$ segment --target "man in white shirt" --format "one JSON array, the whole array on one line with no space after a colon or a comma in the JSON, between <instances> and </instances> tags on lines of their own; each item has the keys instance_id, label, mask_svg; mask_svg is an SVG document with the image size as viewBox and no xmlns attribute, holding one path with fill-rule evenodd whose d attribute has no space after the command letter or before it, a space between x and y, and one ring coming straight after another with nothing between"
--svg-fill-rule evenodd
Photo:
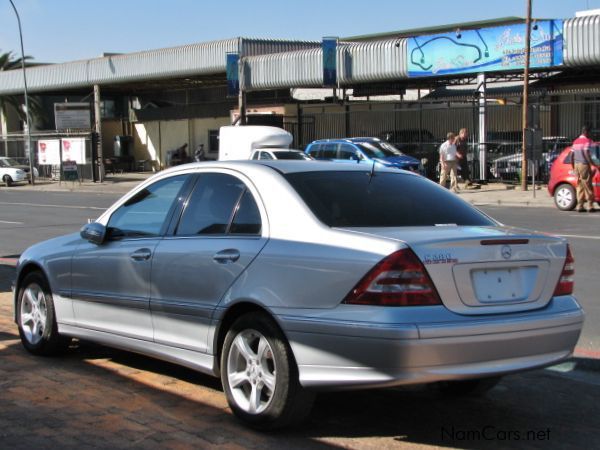
<instances>
[{"instance_id":1,"label":"man in white shirt","mask_svg":"<svg viewBox=\"0 0 600 450\"><path fill-rule=\"evenodd\" d=\"M455 143L455 137L454 133L450 132L447 135L447 140L441 145L439 150L440 158L441 171L439 184L445 187L448 174L450 174L450 184L451 188L455 193L458 189L457 180L457 151Z\"/></svg>"}]
</instances>

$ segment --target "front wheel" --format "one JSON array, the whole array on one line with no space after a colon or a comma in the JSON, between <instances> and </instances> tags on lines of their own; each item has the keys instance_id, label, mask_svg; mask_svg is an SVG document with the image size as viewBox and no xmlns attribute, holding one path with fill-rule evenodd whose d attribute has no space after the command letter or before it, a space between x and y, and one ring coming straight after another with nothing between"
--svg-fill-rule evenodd
<instances>
[{"instance_id":1,"label":"front wheel","mask_svg":"<svg viewBox=\"0 0 600 450\"><path fill-rule=\"evenodd\" d=\"M9 175L5 175L3 179L4 182L7 187L11 187L14 183L12 179Z\"/></svg>"},{"instance_id":2,"label":"front wheel","mask_svg":"<svg viewBox=\"0 0 600 450\"><path fill-rule=\"evenodd\" d=\"M23 346L30 352L37 355L49 356L60 352L67 348L72 339L59 335L52 296L45 278L38 272L32 272L25 277L19 291L16 310L18 329Z\"/></svg>"},{"instance_id":3,"label":"front wheel","mask_svg":"<svg viewBox=\"0 0 600 450\"><path fill-rule=\"evenodd\" d=\"M554 200L557 208L563 211L569 211L575 208L576 202L576 197L575 190L571 184L563 183L557 187L554 193Z\"/></svg>"},{"instance_id":4,"label":"front wheel","mask_svg":"<svg viewBox=\"0 0 600 450\"><path fill-rule=\"evenodd\" d=\"M243 315L235 321L225 337L221 359L221 379L229 405L236 416L254 428L265 430L280 428L297 423L304 419L310 411L315 395L305 391L299 384L297 368L290 348L283 334L275 322L265 314L253 312Z\"/></svg>"}]
</instances>

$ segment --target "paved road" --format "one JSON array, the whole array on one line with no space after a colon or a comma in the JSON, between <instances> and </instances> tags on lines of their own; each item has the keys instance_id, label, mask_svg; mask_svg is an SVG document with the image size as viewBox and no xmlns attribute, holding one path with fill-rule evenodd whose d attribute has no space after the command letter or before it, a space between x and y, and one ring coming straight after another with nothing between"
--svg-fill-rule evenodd
<instances>
[{"instance_id":1,"label":"paved road","mask_svg":"<svg viewBox=\"0 0 600 450\"><path fill-rule=\"evenodd\" d=\"M30 245L43 240L76 231L91 218L95 219L121 195L115 194L102 194L82 193L21 191L1 190L0 195L0 257L5 256L19 254Z\"/></svg>"}]
</instances>

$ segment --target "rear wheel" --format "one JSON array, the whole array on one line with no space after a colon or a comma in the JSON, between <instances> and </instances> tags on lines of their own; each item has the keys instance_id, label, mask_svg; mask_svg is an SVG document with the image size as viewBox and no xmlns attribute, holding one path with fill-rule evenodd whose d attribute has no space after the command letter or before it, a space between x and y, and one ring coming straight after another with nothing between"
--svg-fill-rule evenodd
<instances>
[{"instance_id":1,"label":"rear wheel","mask_svg":"<svg viewBox=\"0 0 600 450\"><path fill-rule=\"evenodd\" d=\"M558 209L565 211L569 211L575 208L576 202L576 197L575 190L571 184L563 183L556 188L554 194L554 200L556 205Z\"/></svg>"},{"instance_id":2,"label":"rear wheel","mask_svg":"<svg viewBox=\"0 0 600 450\"><path fill-rule=\"evenodd\" d=\"M228 402L234 414L253 428L265 430L280 428L299 422L307 416L312 406L315 395L304 390L299 383L296 365L290 348L283 334L275 322L264 313L251 312L242 316L235 321L225 337L221 359L221 379Z\"/></svg>"},{"instance_id":3,"label":"rear wheel","mask_svg":"<svg viewBox=\"0 0 600 450\"><path fill-rule=\"evenodd\" d=\"M17 322L20 336L22 343L27 350L34 354L47 356L56 354L66 349L72 339L60 335L58 331L53 300L49 287L44 277L38 272L34 272L27 275L24 279L19 290L17 305Z\"/></svg>"},{"instance_id":4,"label":"rear wheel","mask_svg":"<svg viewBox=\"0 0 600 450\"><path fill-rule=\"evenodd\" d=\"M501 379L501 377L491 377L487 378L475 379L470 380L448 381L440 382L435 384L435 389L443 395L452 396L479 396L483 395L496 386Z\"/></svg>"},{"instance_id":5,"label":"rear wheel","mask_svg":"<svg viewBox=\"0 0 600 450\"><path fill-rule=\"evenodd\" d=\"M13 181L11 177L9 175L5 175L3 178L3 180L5 184L7 187L11 187L13 185Z\"/></svg>"}]
</instances>

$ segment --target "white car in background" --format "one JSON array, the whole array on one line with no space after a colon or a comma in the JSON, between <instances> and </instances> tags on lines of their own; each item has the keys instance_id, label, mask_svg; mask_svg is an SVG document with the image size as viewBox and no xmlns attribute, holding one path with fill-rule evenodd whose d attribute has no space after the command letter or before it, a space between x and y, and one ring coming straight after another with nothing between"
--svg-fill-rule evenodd
<instances>
[{"instance_id":1,"label":"white car in background","mask_svg":"<svg viewBox=\"0 0 600 450\"><path fill-rule=\"evenodd\" d=\"M29 173L30 169L29 166L20 163L14 159L9 157L0 157L0 180L7 186L11 186L16 182L20 182L27 181L31 184L31 178ZM33 168L35 179L39 176L37 169Z\"/></svg>"}]
</instances>

